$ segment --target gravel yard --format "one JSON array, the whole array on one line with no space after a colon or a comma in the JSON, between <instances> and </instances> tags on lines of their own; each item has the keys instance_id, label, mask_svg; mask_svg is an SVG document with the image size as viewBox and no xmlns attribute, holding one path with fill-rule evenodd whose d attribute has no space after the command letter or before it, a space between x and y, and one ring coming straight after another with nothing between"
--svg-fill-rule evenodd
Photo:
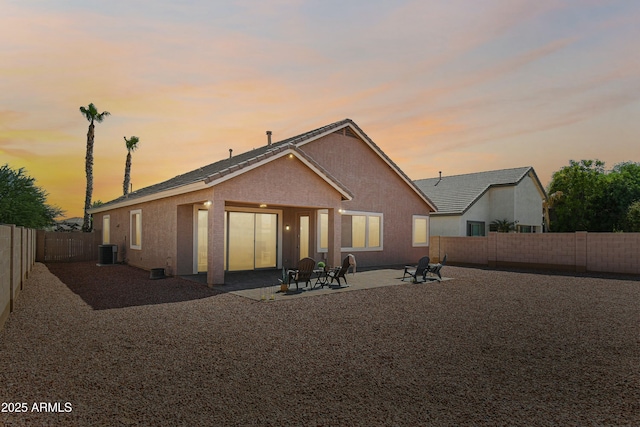
<instances>
[{"instance_id":1,"label":"gravel yard","mask_svg":"<svg viewBox=\"0 0 640 427\"><path fill-rule=\"evenodd\" d=\"M484 270L446 266L443 272L454 280L437 283L402 285L276 301L256 301L178 278L150 281L148 272L121 265L98 268L93 262L70 264L36 265L0 335L0 394L3 404L0 425L111 426L429 426L640 426L640 281L621 278L585 277ZM5 412L23 407L27 412Z\"/></svg>"}]
</instances>

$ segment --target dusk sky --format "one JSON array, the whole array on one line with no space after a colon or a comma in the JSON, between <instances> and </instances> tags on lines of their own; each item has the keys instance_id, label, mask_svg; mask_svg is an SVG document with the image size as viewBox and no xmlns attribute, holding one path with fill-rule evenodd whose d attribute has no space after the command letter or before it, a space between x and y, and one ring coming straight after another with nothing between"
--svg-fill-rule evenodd
<instances>
[{"instance_id":1,"label":"dusk sky","mask_svg":"<svg viewBox=\"0 0 640 427\"><path fill-rule=\"evenodd\" d=\"M229 156L230 147L236 154L266 144L265 130L270 130L275 142L349 117L412 179L420 179L506 168L533 166L545 187L554 172L574 160L599 158L610 168L622 161L640 162L640 1L590 0L417 0L344 0L184 1L0 0L0 163L25 169L49 195L48 203L64 208L67 217L82 216L85 186L84 161L88 123L78 110L92 102L112 115L96 126L93 200L109 201L121 195L126 151L123 136L139 136L140 148L133 153L132 180L134 191Z\"/></svg>"}]
</instances>

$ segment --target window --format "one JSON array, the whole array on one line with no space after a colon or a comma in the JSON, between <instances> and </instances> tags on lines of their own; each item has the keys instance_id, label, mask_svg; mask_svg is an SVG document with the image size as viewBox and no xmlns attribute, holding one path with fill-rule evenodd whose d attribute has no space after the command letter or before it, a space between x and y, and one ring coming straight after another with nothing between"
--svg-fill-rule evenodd
<instances>
[{"instance_id":1,"label":"window","mask_svg":"<svg viewBox=\"0 0 640 427\"><path fill-rule=\"evenodd\" d=\"M413 234L412 241L414 247L429 246L429 217L427 216L413 215Z\"/></svg>"},{"instance_id":2,"label":"window","mask_svg":"<svg viewBox=\"0 0 640 427\"><path fill-rule=\"evenodd\" d=\"M136 210L130 211L130 247L133 249L141 249L141 239L142 227L141 210Z\"/></svg>"},{"instance_id":3,"label":"window","mask_svg":"<svg viewBox=\"0 0 640 427\"><path fill-rule=\"evenodd\" d=\"M520 233L535 233L535 226L525 225L517 225L517 232Z\"/></svg>"},{"instance_id":4,"label":"window","mask_svg":"<svg viewBox=\"0 0 640 427\"><path fill-rule=\"evenodd\" d=\"M467 221L467 236L485 236L485 224L484 222L472 221Z\"/></svg>"},{"instance_id":5,"label":"window","mask_svg":"<svg viewBox=\"0 0 640 427\"><path fill-rule=\"evenodd\" d=\"M383 250L383 214L379 213L358 212L344 211L341 216L341 227L342 233L341 237L341 251L348 251ZM326 252L328 247L328 237L329 233L328 224L328 210L319 211L318 231L319 237L319 252Z\"/></svg>"},{"instance_id":6,"label":"window","mask_svg":"<svg viewBox=\"0 0 640 427\"><path fill-rule=\"evenodd\" d=\"M110 242L110 216L106 214L103 218L102 239L102 243L105 244L109 244Z\"/></svg>"}]
</instances>

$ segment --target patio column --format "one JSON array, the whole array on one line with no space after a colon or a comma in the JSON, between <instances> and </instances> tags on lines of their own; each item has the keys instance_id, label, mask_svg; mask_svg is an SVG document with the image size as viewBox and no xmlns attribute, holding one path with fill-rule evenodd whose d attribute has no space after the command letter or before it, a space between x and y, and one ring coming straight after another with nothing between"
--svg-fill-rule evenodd
<instances>
[{"instance_id":1,"label":"patio column","mask_svg":"<svg viewBox=\"0 0 640 427\"><path fill-rule=\"evenodd\" d=\"M207 260L207 282L208 286L219 285L224 284L224 238L225 234L224 230L225 202L215 198L209 209L208 222L208 237Z\"/></svg>"},{"instance_id":2,"label":"patio column","mask_svg":"<svg viewBox=\"0 0 640 427\"><path fill-rule=\"evenodd\" d=\"M342 218L338 208L328 209L328 243L327 264L333 267L342 265L341 254L341 240L342 230L341 232Z\"/></svg>"}]
</instances>

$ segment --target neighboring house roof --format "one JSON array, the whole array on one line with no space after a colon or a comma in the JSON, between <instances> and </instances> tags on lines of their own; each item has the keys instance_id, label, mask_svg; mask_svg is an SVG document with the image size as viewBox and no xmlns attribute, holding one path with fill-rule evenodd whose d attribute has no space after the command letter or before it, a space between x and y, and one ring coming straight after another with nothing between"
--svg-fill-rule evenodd
<instances>
[{"instance_id":1,"label":"neighboring house roof","mask_svg":"<svg viewBox=\"0 0 640 427\"><path fill-rule=\"evenodd\" d=\"M446 215L461 215L467 210L486 192L492 187L503 186L515 186L530 173L542 194L544 198L547 196L532 166L490 171L460 175L424 179L413 181L429 198L435 202L438 209L437 214Z\"/></svg>"},{"instance_id":2,"label":"neighboring house roof","mask_svg":"<svg viewBox=\"0 0 640 427\"><path fill-rule=\"evenodd\" d=\"M345 127L349 127L377 152L419 196L435 210L434 205L413 183L352 120L346 119L287 139L227 158L156 184L141 189L106 203L89 211L91 213L96 213L115 208L169 196L188 192L212 186L246 172L268 162L289 154L293 154L342 194L344 200L350 200L353 196L349 189L340 182L299 147L303 145Z\"/></svg>"}]
</instances>

